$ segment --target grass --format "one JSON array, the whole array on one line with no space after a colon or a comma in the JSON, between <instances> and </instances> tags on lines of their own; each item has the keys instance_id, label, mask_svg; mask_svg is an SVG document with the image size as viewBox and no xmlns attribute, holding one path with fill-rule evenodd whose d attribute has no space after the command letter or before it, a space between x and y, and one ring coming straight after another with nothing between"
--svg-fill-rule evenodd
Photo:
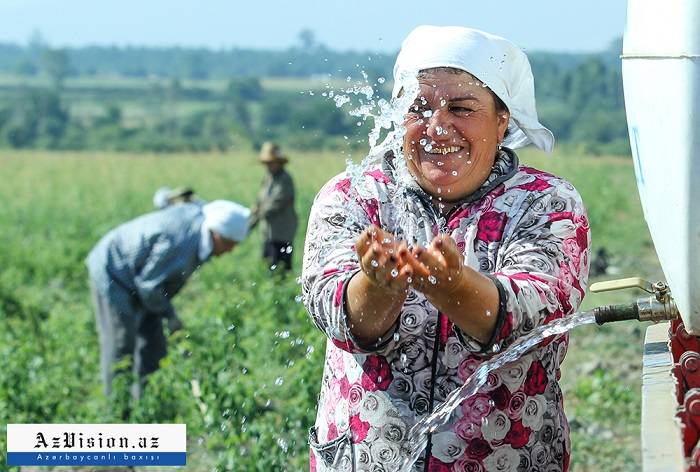
<instances>
[{"instance_id":1,"label":"grass","mask_svg":"<svg viewBox=\"0 0 700 472\"><path fill-rule=\"evenodd\" d=\"M150 210L152 194L158 186L192 185L204 199L227 198L250 205L264 173L252 152L172 156L93 153L60 153L0 151L0 202L0 356L7 361L0 371L0 416L10 422L106 422L111 420L98 381L96 337L83 260L92 245L111 227ZM260 240L256 233L233 253L203 267L175 300L187 329L170 340L170 352L161 370L155 376L137 413L138 421L186 421L192 452L187 470L222 469L249 470L304 470L307 466L305 431L314 419L325 342L294 297L299 291L293 277L271 281L259 262ZM643 325L630 322L612 326L580 328L573 333L561 381L567 413L572 421L573 470L627 471L640 469L639 413ZM564 176L578 188L587 204L593 233L593 251L605 246L621 276L639 275L655 279L661 276L638 201L631 160L573 155L565 152L551 157L532 151L520 152L522 162ZM305 228L309 208L320 185L345 167L343 155L291 152L290 170L297 185L300 228ZM583 308L634 299L635 292L588 295ZM303 230L299 231L294 259L296 271L300 270ZM202 386L202 399L192 398L189 382L196 377ZM0 455L5 453L4 434L0 434Z\"/></svg>"}]
</instances>

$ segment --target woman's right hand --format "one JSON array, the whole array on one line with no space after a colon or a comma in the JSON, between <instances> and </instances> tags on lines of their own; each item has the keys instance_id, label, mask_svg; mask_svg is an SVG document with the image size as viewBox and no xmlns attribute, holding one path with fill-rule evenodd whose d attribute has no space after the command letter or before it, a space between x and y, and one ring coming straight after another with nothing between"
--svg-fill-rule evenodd
<instances>
[{"instance_id":1,"label":"woman's right hand","mask_svg":"<svg viewBox=\"0 0 700 472\"><path fill-rule=\"evenodd\" d=\"M412 280L414 269L409 262L410 254L404 241L399 241L391 234L372 224L362 233L355 243L355 247L363 273L373 285L388 292L405 294Z\"/></svg>"}]
</instances>

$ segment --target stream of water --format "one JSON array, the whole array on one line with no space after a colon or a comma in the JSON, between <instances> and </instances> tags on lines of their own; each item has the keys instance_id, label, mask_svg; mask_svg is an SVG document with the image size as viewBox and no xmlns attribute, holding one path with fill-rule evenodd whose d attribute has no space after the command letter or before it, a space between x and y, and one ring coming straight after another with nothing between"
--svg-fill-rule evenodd
<instances>
[{"instance_id":1,"label":"stream of water","mask_svg":"<svg viewBox=\"0 0 700 472\"><path fill-rule=\"evenodd\" d=\"M548 337L564 333L580 325L596 323L592 310L573 314L564 318L558 319L535 329L526 336L516 341L505 350L482 363L461 387L451 392L445 401L429 415L413 426L409 432L402 451L406 456L400 470L404 471L409 470L422 453L427 444L429 434L448 421L453 411L465 400L476 393L486 382L490 372L516 360L531 350Z\"/></svg>"}]
</instances>

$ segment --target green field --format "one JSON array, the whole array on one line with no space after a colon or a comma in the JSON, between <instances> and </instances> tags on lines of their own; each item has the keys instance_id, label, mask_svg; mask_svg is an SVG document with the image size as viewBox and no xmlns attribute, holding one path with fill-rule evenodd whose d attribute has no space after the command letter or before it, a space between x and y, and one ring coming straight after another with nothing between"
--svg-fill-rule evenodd
<instances>
[{"instance_id":1,"label":"green field","mask_svg":"<svg viewBox=\"0 0 700 472\"><path fill-rule=\"evenodd\" d=\"M13 423L45 422L76 423L119 421L109 415L99 382L97 341L83 260L92 245L111 227L152 209L151 200L154 190L161 185L192 185L204 199L227 198L251 205L264 172L252 152L198 155L142 155L0 151L0 359L0 418ZM314 419L324 353L324 340L294 297L300 292L294 277L271 280L259 260L260 240L257 233L233 252L201 269L174 301L187 328L170 339L169 354L160 371L155 374L133 419L137 422L187 422L190 457L187 470L307 470L306 431ZM601 328L587 327L573 332L562 380L566 408L572 424L573 470L640 470L640 369L644 325L630 322ZM523 162L566 177L578 187L590 212L594 250L604 246L612 256L620 277L635 275L659 278L660 272L641 213L630 160L569 154L552 157L525 151L520 155ZM330 177L344 168L344 158L338 155L292 153L289 169L296 180L301 227L305 228L309 207L318 188ZM635 292L586 297L584 307L634 299ZM303 234L300 230L294 255L296 272L300 271ZM5 467L5 431L0 429L0 469ZM200 382L201 397L192 395L191 380Z\"/></svg>"}]
</instances>

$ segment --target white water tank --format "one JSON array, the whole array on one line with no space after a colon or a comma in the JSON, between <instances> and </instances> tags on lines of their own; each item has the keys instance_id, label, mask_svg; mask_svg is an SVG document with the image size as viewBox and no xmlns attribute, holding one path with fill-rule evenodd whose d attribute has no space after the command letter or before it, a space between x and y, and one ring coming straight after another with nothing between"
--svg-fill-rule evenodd
<instances>
[{"instance_id":1,"label":"white water tank","mask_svg":"<svg viewBox=\"0 0 700 472\"><path fill-rule=\"evenodd\" d=\"M649 227L656 251L687 331L700 336L700 154L700 89L700 0L628 0L627 22L623 45L622 66L625 102L630 139L638 187L645 218Z\"/></svg>"}]
</instances>

